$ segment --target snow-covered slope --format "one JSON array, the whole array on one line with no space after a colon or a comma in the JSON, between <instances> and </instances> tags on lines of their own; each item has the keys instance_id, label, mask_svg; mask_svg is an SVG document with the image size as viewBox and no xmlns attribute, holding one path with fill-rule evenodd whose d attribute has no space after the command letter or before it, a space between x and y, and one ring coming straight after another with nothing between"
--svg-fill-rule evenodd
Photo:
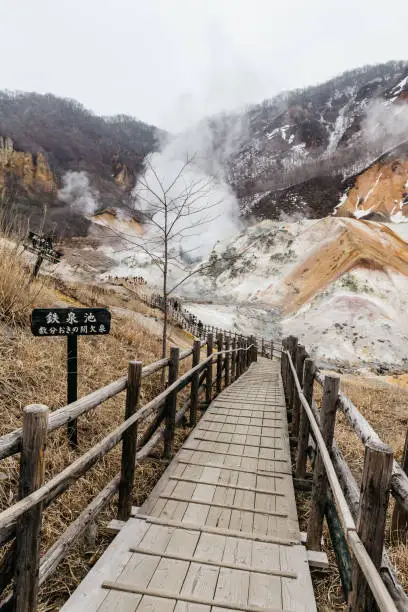
<instances>
[{"instance_id":1,"label":"snow-covered slope","mask_svg":"<svg viewBox=\"0 0 408 612\"><path fill-rule=\"evenodd\" d=\"M400 236L384 224L348 219L327 218L319 221L280 222L264 221L245 230L228 243L218 245L211 255L205 274L193 277L184 290L189 297L213 302L211 306L201 305L197 314L206 321L205 312L222 310L224 318L240 330L246 325L254 330L254 319L258 318L268 335L272 335L274 329L297 334L320 361L332 361L355 365L369 362L397 365L408 365L406 346L408 342L408 248L405 226L397 226Z\"/></svg>"},{"instance_id":2,"label":"snow-covered slope","mask_svg":"<svg viewBox=\"0 0 408 612\"><path fill-rule=\"evenodd\" d=\"M391 62L383 65L368 66L345 73L324 84L282 94L249 109L243 116L245 128L239 145L232 150L227 161L229 178L240 198L244 214L253 214L259 219L269 218L278 219L282 213L293 215L294 211L310 218L319 218L330 214L344 191L343 180L355 176L382 152L402 141L408 129L408 62ZM223 132L215 119L213 123L215 131Z\"/></svg>"}]
</instances>

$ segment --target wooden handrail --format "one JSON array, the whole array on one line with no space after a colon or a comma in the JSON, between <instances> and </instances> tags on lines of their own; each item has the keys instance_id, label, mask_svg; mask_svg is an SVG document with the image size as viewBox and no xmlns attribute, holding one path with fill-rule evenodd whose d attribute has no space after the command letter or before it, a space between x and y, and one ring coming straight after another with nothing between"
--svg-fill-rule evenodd
<instances>
[{"instance_id":1,"label":"wooden handrail","mask_svg":"<svg viewBox=\"0 0 408 612\"><path fill-rule=\"evenodd\" d=\"M71 420L75 419L100 405L105 401L117 395L126 389L127 380L127 376L124 376L96 390L74 402L51 412L48 422L48 432L53 431L65 425ZM22 427L0 437L0 460L17 453L21 450ZM169 358L164 358L143 367L142 372L143 379L168 366L169 362ZM186 349L180 353L180 359L183 360L192 354L192 349ZM205 346L207 341L202 341L201 346Z\"/></svg>"},{"instance_id":2,"label":"wooden handrail","mask_svg":"<svg viewBox=\"0 0 408 612\"><path fill-rule=\"evenodd\" d=\"M207 350L207 357L198 364L200 349L207 344L206 340L196 340L194 366L175 380L169 382L168 387L144 406L136 410L137 400L141 379L170 365L170 360L166 358L141 368L141 362L129 362L128 376L119 379L69 405L55 411L44 424L44 433L54 430L126 389L127 418L102 440L46 483L31 492L12 506L0 513L0 546L16 535L19 543L27 546L26 540L17 528L23 516L30 515L38 508L46 507L112 449L123 440L121 474L111 481L67 529L47 552L40 564L39 551L32 551L27 575L36 589L54 571L66 552L106 505L118 489L123 499L118 511L124 515L128 513L133 480L134 469L129 469L129 463L139 462L146 458L161 440L170 440L170 450L174 442L174 427L190 409L190 421L193 410L192 396L197 410L198 405L198 394L204 391L211 401L211 393L206 380L210 366L224 355L224 363L230 364L229 354L243 355L240 361L249 365L256 354L256 348L246 340L247 345L229 349L221 344L219 353ZM22 450L22 430L18 429L0 438L0 459ZM13 578L13 565L14 546L7 552L0 566L2 589ZM181 410L175 412L177 393L195 380L194 391ZM134 443L138 423L157 412L147 431L139 439L139 450ZM186 349L180 353L178 349L173 348L173 361L177 350L177 362L188 357L193 353L193 349ZM9 605L13 598L12 594L1 602L1 607ZM170 405L170 397L173 415L169 421L166 411ZM133 374L139 366L138 382ZM21 597L21 585L15 595ZM160 425L166 416L165 427ZM34 571L40 565L40 573ZM129 431L134 433L129 438ZM32 609L37 606L33 602ZM18 578L17 571L14 576Z\"/></svg>"},{"instance_id":3,"label":"wooden handrail","mask_svg":"<svg viewBox=\"0 0 408 612\"><path fill-rule=\"evenodd\" d=\"M34 492L0 513L0 544L5 543L14 533L16 520L26 512L42 501L47 505L64 491L74 482L121 441L124 434L128 428L146 418L163 405L167 397L176 391L180 391L189 383L196 372L201 372L209 362L218 356L216 352L205 359L182 375L171 385L120 425L97 444L45 484ZM235 350L248 351L250 347Z\"/></svg>"},{"instance_id":4,"label":"wooden handrail","mask_svg":"<svg viewBox=\"0 0 408 612\"><path fill-rule=\"evenodd\" d=\"M285 351L286 358L291 370L296 389L300 400L309 420L320 455L324 464L336 506L347 540L370 587L373 595L381 611L388 612L398 612L394 603L378 572L359 537L357 533L356 526L352 515L344 495L331 459L318 424L312 410L303 393L290 353Z\"/></svg>"},{"instance_id":5,"label":"wooden handrail","mask_svg":"<svg viewBox=\"0 0 408 612\"><path fill-rule=\"evenodd\" d=\"M349 398L341 392L339 392L338 405L342 411L351 427L356 434L364 444L371 440L383 443L383 442L377 433ZM397 460L393 459L393 467L391 481L391 492L393 496L404 509L408 512L408 477ZM321 385L323 385L325 376L320 371L316 371L315 379Z\"/></svg>"}]
</instances>

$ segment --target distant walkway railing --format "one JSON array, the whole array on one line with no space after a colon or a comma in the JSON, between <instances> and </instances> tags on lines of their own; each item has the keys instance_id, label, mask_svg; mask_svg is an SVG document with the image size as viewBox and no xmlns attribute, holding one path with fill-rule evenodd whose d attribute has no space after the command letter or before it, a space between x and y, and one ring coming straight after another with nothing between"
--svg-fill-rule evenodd
<instances>
[{"instance_id":1,"label":"distant walkway railing","mask_svg":"<svg viewBox=\"0 0 408 612\"><path fill-rule=\"evenodd\" d=\"M35 404L26 407L23 412L23 427L0 437L0 460L20 452L19 501L0 513L0 547L15 539L14 544L7 550L0 565L0 590L3 594L0 610L14 609L18 611L33 612L37 609L38 588L54 571L67 552L118 491L118 519L126 520L130 517L135 466L148 457L155 446L163 441L164 459L170 459L174 450L176 427L189 411L189 425L194 428L197 420L197 410L206 407L218 393L241 375L257 357L257 347L247 338L241 338L231 344L228 338L218 340L216 352L213 346L213 337L210 333L205 341L195 340L192 348L182 351L177 347L171 347L170 357L145 366L139 361L129 361L127 375L80 399L51 413L47 406ZM125 420L98 443L50 480L45 482L45 449L49 432L68 424L124 390L126 394ZM82 512L44 555L40 559L40 538L43 510L121 442L122 446L121 471ZM142 379L168 368L167 388L139 409L139 401ZM179 363L192 355L192 366L186 373L179 375ZM190 394L178 410L178 394L190 384ZM4 598L4 590L14 580L13 593ZM206 346L207 357L200 361L200 353ZM147 426L138 436L138 429L144 422ZM200 404L200 394L204 395Z\"/></svg>"},{"instance_id":2,"label":"distant walkway railing","mask_svg":"<svg viewBox=\"0 0 408 612\"><path fill-rule=\"evenodd\" d=\"M215 337L221 334L224 337L235 338L236 340L246 338L243 334L215 326L206 324L199 320L199 318L183 306L181 301L174 298L168 299L168 316L170 321L186 330L193 335L200 338L206 338L210 332ZM257 342L262 356L269 357L276 352L280 352L280 348L276 348L276 342L272 339L268 340L260 336L252 335L251 338ZM142 291L136 290L138 297L145 303L151 307L164 311L164 298L160 294L154 293L149 294Z\"/></svg>"}]
</instances>

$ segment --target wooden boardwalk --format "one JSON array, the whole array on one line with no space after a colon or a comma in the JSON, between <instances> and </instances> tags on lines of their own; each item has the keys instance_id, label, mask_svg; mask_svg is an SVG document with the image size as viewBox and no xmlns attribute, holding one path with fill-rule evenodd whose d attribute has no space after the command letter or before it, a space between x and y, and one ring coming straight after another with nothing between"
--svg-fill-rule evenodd
<instances>
[{"instance_id":1,"label":"wooden boardwalk","mask_svg":"<svg viewBox=\"0 0 408 612\"><path fill-rule=\"evenodd\" d=\"M279 362L259 358L248 371L215 399L171 463L139 512L129 520L63 608L63 612L211 612L275 610L298 611L314 611L316 607L305 548L301 545L292 478L287 420Z\"/></svg>"}]
</instances>

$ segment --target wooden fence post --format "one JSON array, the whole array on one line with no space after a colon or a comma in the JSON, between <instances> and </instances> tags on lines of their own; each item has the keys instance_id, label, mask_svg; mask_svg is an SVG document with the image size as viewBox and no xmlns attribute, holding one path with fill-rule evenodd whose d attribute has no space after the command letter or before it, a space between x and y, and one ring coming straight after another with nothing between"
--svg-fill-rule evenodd
<instances>
[{"instance_id":1,"label":"wooden fence post","mask_svg":"<svg viewBox=\"0 0 408 612\"><path fill-rule=\"evenodd\" d=\"M295 392L295 386L292 372L290 364L288 359L287 369L288 373L287 378L287 390L288 388L287 402L288 408L291 409L293 405L293 400ZM295 359L296 349L298 342L298 338L290 335L287 339L287 350L292 359L293 364L296 365Z\"/></svg>"},{"instance_id":2,"label":"wooden fence post","mask_svg":"<svg viewBox=\"0 0 408 612\"><path fill-rule=\"evenodd\" d=\"M236 342L236 348L235 367L235 371L234 380L238 379L240 375L240 350L239 352L240 344L240 339L241 338L237 337Z\"/></svg>"},{"instance_id":3,"label":"wooden fence post","mask_svg":"<svg viewBox=\"0 0 408 612\"><path fill-rule=\"evenodd\" d=\"M300 405L298 440L296 460L296 478L304 478L306 473L307 459L307 452L309 437L309 419L302 405ZM303 392L309 405L312 406L314 377L316 368L312 359L306 358L304 362L303 373Z\"/></svg>"},{"instance_id":4,"label":"wooden fence post","mask_svg":"<svg viewBox=\"0 0 408 612\"><path fill-rule=\"evenodd\" d=\"M357 521L357 532L370 557L379 572L380 569L383 551L389 492L393 463L393 452L390 447L380 442L369 440L366 445L359 509ZM352 590L350 597L350 608L351 612L373 610L377 609L371 590L357 562L353 559Z\"/></svg>"},{"instance_id":5,"label":"wooden fence post","mask_svg":"<svg viewBox=\"0 0 408 612\"><path fill-rule=\"evenodd\" d=\"M119 520L127 521L131 514L133 488L137 446L137 433L138 427L136 422L123 434L122 449L121 474L119 488L118 511L117 516ZM129 418L136 412L140 393L142 368L142 362L138 361L130 361L128 365L128 376L126 396L125 421Z\"/></svg>"},{"instance_id":6,"label":"wooden fence post","mask_svg":"<svg viewBox=\"0 0 408 612\"><path fill-rule=\"evenodd\" d=\"M170 459L172 455L174 446L175 424L177 401L177 392L175 391L169 395L166 400L166 422L164 436L164 456L166 459ZM169 386L177 380L179 369L179 357L180 351L179 347L171 347L170 352L170 357L168 377L168 384Z\"/></svg>"},{"instance_id":7,"label":"wooden fence post","mask_svg":"<svg viewBox=\"0 0 408 612\"><path fill-rule=\"evenodd\" d=\"M271 354L270 352L271 357L270 357L272 361L273 358L274 344L272 339L270 342L270 346Z\"/></svg>"},{"instance_id":8,"label":"wooden fence post","mask_svg":"<svg viewBox=\"0 0 408 612\"><path fill-rule=\"evenodd\" d=\"M255 336L253 336L252 339L253 343L251 359L251 362L257 362L258 356L258 349L257 340Z\"/></svg>"},{"instance_id":9,"label":"wooden fence post","mask_svg":"<svg viewBox=\"0 0 408 612\"><path fill-rule=\"evenodd\" d=\"M37 602L39 578L40 544L40 536L43 504L42 502L22 515L17 524L15 548L15 612L35 612L37 608ZM43 485L45 476L45 454L47 439L47 427L49 410L47 406L35 404L24 408L23 415L22 449L20 459L20 469L19 498L22 499Z\"/></svg>"},{"instance_id":10,"label":"wooden fence post","mask_svg":"<svg viewBox=\"0 0 408 612\"><path fill-rule=\"evenodd\" d=\"M228 352L230 348L230 338L228 335L225 340L225 356L224 360L225 372L224 370L225 387L228 387L230 383L230 353Z\"/></svg>"},{"instance_id":11,"label":"wooden fence post","mask_svg":"<svg viewBox=\"0 0 408 612\"><path fill-rule=\"evenodd\" d=\"M395 504L392 517L391 532L391 538L394 540L403 540L407 538L408 528L408 513L396 501ZM408 427L406 435L401 465L403 471L408 475Z\"/></svg>"},{"instance_id":12,"label":"wooden fence post","mask_svg":"<svg viewBox=\"0 0 408 612\"><path fill-rule=\"evenodd\" d=\"M236 378L236 345L237 343L235 335L232 341L231 367L231 382L234 382Z\"/></svg>"},{"instance_id":13,"label":"wooden fence post","mask_svg":"<svg viewBox=\"0 0 408 612\"><path fill-rule=\"evenodd\" d=\"M223 337L221 333L219 333L217 339L217 350L219 353L217 356L217 361L216 384L216 394L221 393L222 383L222 359L223 341Z\"/></svg>"},{"instance_id":14,"label":"wooden fence post","mask_svg":"<svg viewBox=\"0 0 408 612\"><path fill-rule=\"evenodd\" d=\"M236 367L236 374L235 378L237 379L240 377L241 373L241 355L242 351L240 350L241 348L241 341L240 337L238 337L237 342Z\"/></svg>"},{"instance_id":15,"label":"wooden fence post","mask_svg":"<svg viewBox=\"0 0 408 612\"><path fill-rule=\"evenodd\" d=\"M192 377L190 395L190 426L195 428L197 420L198 392L199 390L199 384L200 372L196 372ZM193 346L192 368L198 365L200 360L200 356L201 344L200 340L195 340Z\"/></svg>"},{"instance_id":16,"label":"wooden fence post","mask_svg":"<svg viewBox=\"0 0 408 612\"><path fill-rule=\"evenodd\" d=\"M283 338L282 341L281 365L281 374L286 402L288 401L288 362L286 353L287 347L287 338Z\"/></svg>"},{"instance_id":17,"label":"wooden fence post","mask_svg":"<svg viewBox=\"0 0 408 612\"><path fill-rule=\"evenodd\" d=\"M303 381L303 365L307 355L306 348L302 345L297 345L296 350L296 361L294 362L296 370L297 376L301 385ZM297 393L294 393L293 399L292 412L292 426L291 430L292 436L297 437L298 433L299 425L299 415L301 402L299 397Z\"/></svg>"},{"instance_id":18,"label":"wooden fence post","mask_svg":"<svg viewBox=\"0 0 408 612\"><path fill-rule=\"evenodd\" d=\"M311 510L308 523L306 547L309 549L318 551L321 547L321 542L323 526L323 522L327 498L328 482L324 464L318 450L315 464L313 482ZM336 407L340 380L338 376L325 376L323 390L323 394L320 413L321 428L322 436L329 453L331 453L333 441L336 413Z\"/></svg>"},{"instance_id":19,"label":"wooden fence post","mask_svg":"<svg viewBox=\"0 0 408 612\"><path fill-rule=\"evenodd\" d=\"M264 357L265 357L265 344L264 337L262 337L261 342L261 356Z\"/></svg>"},{"instance_id":20,"label":"wooden fence post","mask_svg":"<svg viewBox=\"0 0 408 612\"><path fill-rule=\"evenodd\" d=\"M212 360L207 364L206 381L206 401L207 407L211 403L212 397L213 373L213 365ZM207 357L213 354L213 334L209 333L207 337Z\"/></svg>"}]
</instances>

